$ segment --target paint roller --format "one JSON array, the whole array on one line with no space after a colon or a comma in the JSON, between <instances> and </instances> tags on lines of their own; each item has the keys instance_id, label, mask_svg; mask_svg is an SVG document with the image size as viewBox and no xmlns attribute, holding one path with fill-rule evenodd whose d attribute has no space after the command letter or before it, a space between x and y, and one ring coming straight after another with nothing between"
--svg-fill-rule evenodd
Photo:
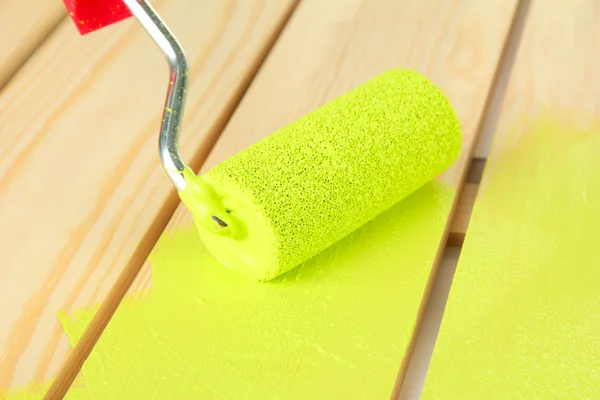
<instances>
[{"instance_id":1,"label":"paint roller","mask_svg":"<svg viewBox=\"0 0 600 400\"><path fill-rule=\"evenodd\" d=\"M70 7L71 14L82 35L133 14L166 56L170 66L170 76L159 140L159 153L163 168L194 218L199 233L208 250L221 264L257 281L271 280L295 268L378 216L432 180L457 159L461 145L460 124L451 104L442 91L422 74L408 69L394 69L386 71L232 156L201 175L197 175L184 162L177 147L187 88L188 69L184 51L172 32L145 0L104 0L99 2L77 2L81 5L95 3L82 12ZM81 14L105 17L81 19ZM103 13L110 5L112 13ZM76 2L66 0L68 7Z\"/></svg>"}]
</instances>

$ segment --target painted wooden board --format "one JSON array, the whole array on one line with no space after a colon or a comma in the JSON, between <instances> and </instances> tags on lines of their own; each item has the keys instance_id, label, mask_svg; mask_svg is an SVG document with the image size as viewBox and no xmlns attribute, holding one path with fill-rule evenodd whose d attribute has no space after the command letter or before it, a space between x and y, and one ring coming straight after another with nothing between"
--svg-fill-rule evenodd
<instances>
[{"instance_id":1,"label":"painted wooden board","mask_svg":"<svg viewBox=\"0 0 600 400\"><path fill-rule=\"evenodd\" d=\"M136 251L148 241L153 244L176 206L177 195L161 167L157 150L158 134L168 79L168 67L163 56L135 20L130 19L81 38L70 20L65 20L0 96L0 225L0 300L3 322L0 326L0 389L25 385L32 380L45 381L53 378L69 349L68 341L59 324L56 313L94 304L103 300L125 266L132 263L139 267L147 255ZM199 0L158 0L152 3L181 40L189 57L191 82L182 139L183 154L192 165L200 165L294 6L294 0L256 0L239 2Z\"/></svg>"},{"instance_id":2,"label":"painted wooden board","mask_svg":"<svg viewBox=\"0 0 600 400\"><path fill-rule=\"evenodd\" d=\"M518 52L506 98L455 276L425 385L422 399L600 399L600 296L598 288L600 277L597 252L600 227L600 78L596 72L600 69L600 9L596 0L560 0L552 2L532 2L522 42Z\"/></svg>"},{"instance_id":3,"label":"painted wooden board","mask_svg":"<svg viewBox=\"0 0 600 400\"><path fill-rule=\"evenodd\" d=\"M422 71L445 90L457 108L464 131L464 149L458 162L437 180L383 216L283 278L262 286L218 265L200 243L185 207L178 209L132 289L132 296L122 303L84 365L82 382L72 387L66 398L109 397L119 394L182 398L388 398L407 363L413 334L436 267L440 244L444 243L455 194L461 184L484 106L516 7L516 1L491 1L461 0L456 2L371 0L333 1L303 0L205 164L204 170L320 105L391 67L409 67ZM93 314L84 310L63 321L74 343L78 340ZM153 291L143 300L132 300L139 288L154 285Z\"/></svg>"},{"instance_id":4,"label":"painted wooden board","mask_svg":"<svg viewBox=\"0 0 600 400\"><path fill-rule=\"evenodd\" d=\"M35 7L31 2L19 0L0 0L0 88L2 88L52 31L67 14L61 0L35 0Z\"/></svg>"}]
</instances>

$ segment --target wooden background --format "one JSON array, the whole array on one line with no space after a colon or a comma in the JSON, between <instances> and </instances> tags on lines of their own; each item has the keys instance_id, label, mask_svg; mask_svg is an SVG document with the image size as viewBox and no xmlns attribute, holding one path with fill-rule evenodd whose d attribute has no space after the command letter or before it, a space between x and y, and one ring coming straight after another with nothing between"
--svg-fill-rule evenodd
<instances>
[{"instance_id":1,"label":"wooden background","mask_svg":"<svg viewBox=\"0 0 600 400\"><path fill-rule=\"evenodd\" d=\"M0 392L36 381L53 382L49 397L66 392L125 293L151 288L150 269L145 260L162 231L180 225L190 218L160 167L156 146L165 90L167 66L162 56L133 18L81 38L58 0L43 0L32 8L17 0L0 0L0 141L0 301L3 319L0 325ZM464 133L462 156L440 179L458 189L442 242L434 243L439 255L431 270L429 291L422 300L422 326L414 332L411 363L403 366L393 395L405 400L419 397L451 282L498 120L526 110L502 107L505 89L511 82L511 70L525 25L543 26L548 11L525 0L459 0L455 1L365 0L157 0L152 2L183 44L189 57L191 82L181 141L182 154L195 170L202 171L378 73L393 67L409 67L424 72L448 94L458 113ZM100 310L78 346L71 351L55 314L101 303ZM593 15L585 20L588 24L600 23L595 0L556 3L560 11L586 10ZM540 39L532 28L527 39L530 46L552 46L546 37ZM554 53L533 52L537 64L556 62ZM551 41L574 40L576 28L555 37ZM581 53L578 66L582 68L597 52ZM598 46L600 36L590 38Z\"/></svg>"}]
</instances>

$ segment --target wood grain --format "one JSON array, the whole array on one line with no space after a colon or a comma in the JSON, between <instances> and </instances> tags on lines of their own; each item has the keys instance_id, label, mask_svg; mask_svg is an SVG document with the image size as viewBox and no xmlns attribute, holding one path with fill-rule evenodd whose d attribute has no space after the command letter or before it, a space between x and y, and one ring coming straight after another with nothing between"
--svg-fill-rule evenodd
<instances>
[{"instance_id":1,"label":"wood grain","mask_svg":"<svg viewBox=\"0 0 600 400\"><path fill-rule=\"evenodd\" d=\"M326 3L313 0L305 0L301 4L222 135L201 170L205 170L320 105L385 70L394 67L409 67L424 72L447 93L457 110L464 132L464 144L460 159L446 172L439 179L459 191L466 173L466 166L472 152L477 132L518 1L504 1L482 2L470 0L452 2L425 1L421 2L378 0L331 1ZM426 301L439 259L450 227L449 223L443 232L438 233L442 240L430 243L431 249L438 254L437 260L428 267L427 275L429 279L418 300L421 306L413 315L420 313ZM190 224L191 218L186 209L180 205L166 230L171 231ZM132 292L151 287L150 265L146 264L132 287ZM410 354L410 348L401 366L404 370ZM397 382L401 383L403 370Z\"/></svg>"},{"instance_id":2,"label":"wood grain","mask_svg":"<svg viewBox=\"0 0 600 400\"><path fill-rule=\"evenodd\" d=\"M0 89L2 88L52 31L67 14L61 1L51 0L37 0L34 7L30 2L19 0L0 0Z\"/></svg>"},{"instance_id":3,"label":"wood grain","mask_svg":"<svg viewBox=\"0 0 600 400\"><path fill-rule=\"evenodd\" d=\"M598 326L600 322L598 249L600 194L600 79L597 72L600 67L600 6L596 0L560 0L552 2L533 1L501 111L499 122L455 276L425 385L422 399L544 398L569 399L600 398L600 385Z\"/></svg>"},{"instance_id":4,"label":"wood grain","mask_svg":"<svg viewBox=\"0 0 600 400\"><path fill-rule=\"evenodd\" d=\"M0 132L3 142L0 152L0 298L4 321L0 328L0 389L23 385L32 380L47 380L54 377L69 348L55 314L103 301L124 266L141 262L147 254L138 251L156 238L174 209L176 194L161 168L157 151L158 133L168 78L168 67L161 53L132 18L81 38L70 20L65 20L0 96ZM180 39L189 57L191 81L182 138L182 153L192 166L200 165L243 93L296 1L268 0L236 1L158 0L153 4Z\"/></svg>"}]
</instances>

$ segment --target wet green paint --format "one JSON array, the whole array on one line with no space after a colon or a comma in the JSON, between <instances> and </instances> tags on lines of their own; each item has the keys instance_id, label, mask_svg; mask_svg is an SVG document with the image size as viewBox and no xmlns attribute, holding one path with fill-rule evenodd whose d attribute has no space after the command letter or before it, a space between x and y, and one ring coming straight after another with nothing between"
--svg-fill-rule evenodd
<instances>
[{"instance_id":1,"label":"wet green paint","mask_svg":"<svg viewBox=\"0 0 600 400\"><path fill-rule=\"evenodd\" d=\"M298 268L270 282L256 283L217 263L205 249L193 226L163 235L151 256L154 291L146 301L125 301L119 308L82 369L82 388L72 388L66 398L84 399L213 398L307 399L312 398L350 398L387 399L392 392L397 375L413 334L419 309L454 195L454 189L435 182L427 185L381 216ZM62 321L72 343L77 343L94 312L82 310Z\"/></svg>"},{"instance_id":2,"label":"wet green paint","mask_svg":"<svg viewBox=\"0 0 600 400\"><path fill-rule=\"evenodd\" d=\"M431 363L422 399L600 399L600 258L598 253L600 233L600 127L590 117L554 111L536 119L523 119L514 130L495 145L473 213Z\"/></svg>"}]
</instances>

